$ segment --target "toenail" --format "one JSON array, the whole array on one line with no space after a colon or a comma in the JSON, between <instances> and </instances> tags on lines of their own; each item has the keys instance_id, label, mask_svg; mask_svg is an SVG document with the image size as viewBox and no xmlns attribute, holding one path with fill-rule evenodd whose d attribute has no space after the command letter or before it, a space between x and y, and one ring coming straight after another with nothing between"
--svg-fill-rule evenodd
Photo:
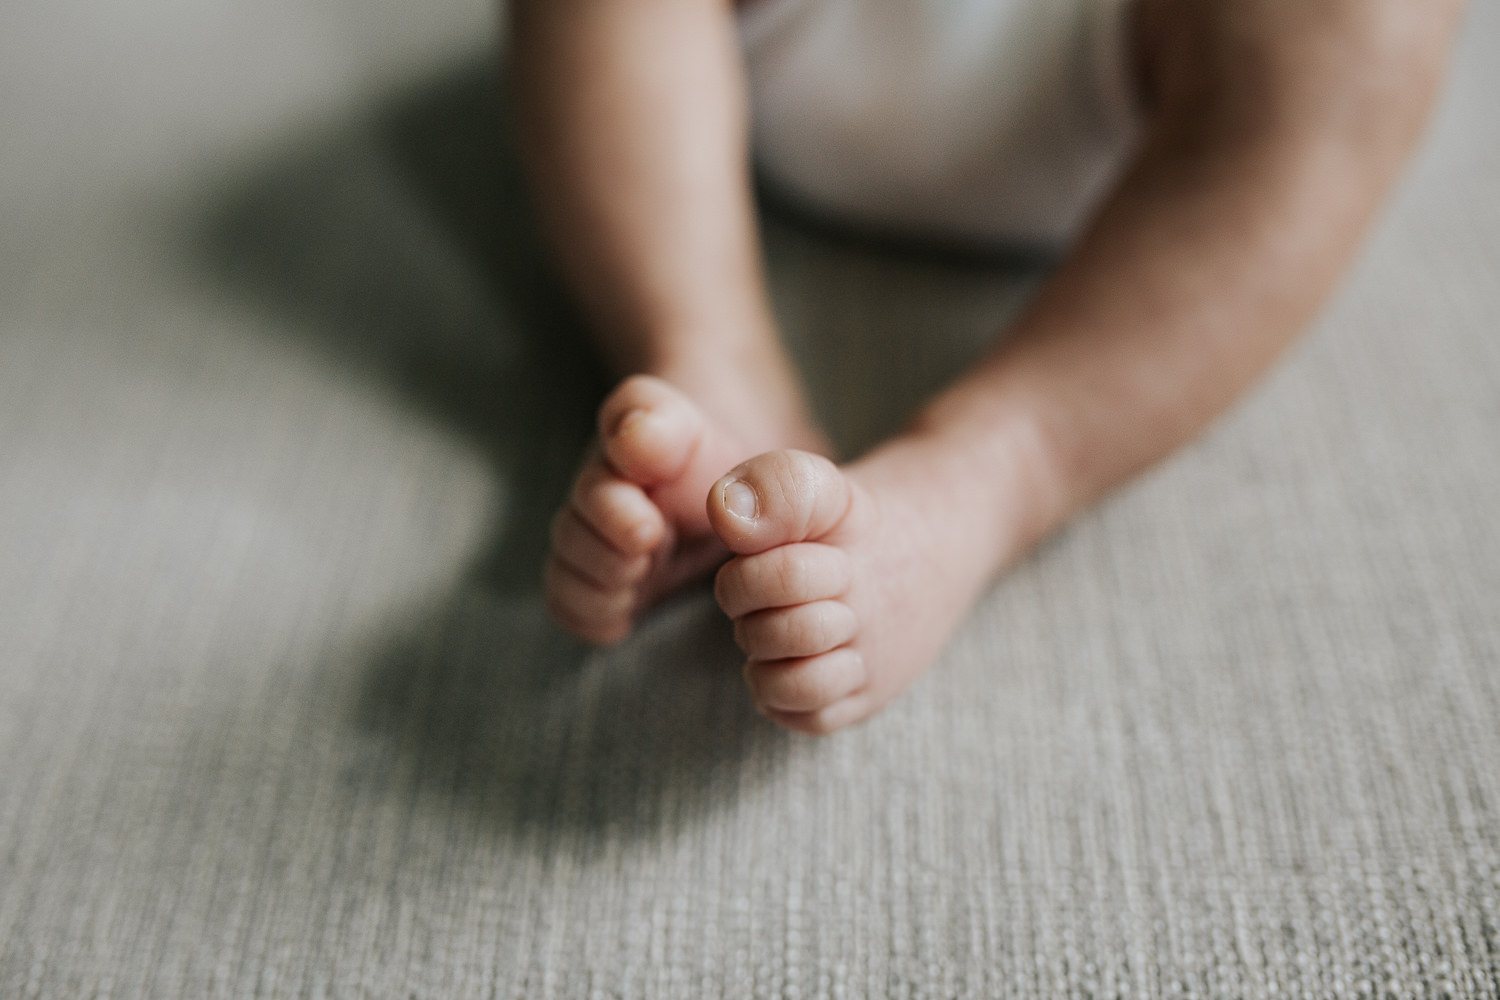
<instances>
[{"instance_id":1,"label":"toenail","mask_svg":"<svg viewBox=\"0 0 1500 1000\"><path fill-rule=\"evenodd\" d=\"M743 519L752 520L758 515L758 497L752 486L742 480L736 479L726 483L723 492L724 507L731 513Z\"/></svg>"},{"instance_id":2,"label":"toenail","mask_svg":"<svg viewBox=\"0 0 1500 1000\"><path fill-rule=\"evenodd\" d=\"M613 437L621 435L645 418L649 416L649 411L642 408L636 408L628 411L617 420L611 433Z\"/></svg>"}]
</instances>

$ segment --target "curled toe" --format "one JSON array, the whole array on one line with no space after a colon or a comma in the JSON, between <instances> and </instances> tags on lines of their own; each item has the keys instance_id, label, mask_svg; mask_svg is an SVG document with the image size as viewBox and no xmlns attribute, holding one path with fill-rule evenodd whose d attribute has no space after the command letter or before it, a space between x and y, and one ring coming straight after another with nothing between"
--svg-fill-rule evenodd
<instances>
[{"instance_id":1,"label":"curled toe","mask_svg":"<svg viewBox=\"0 0 1500 1000\"><path fill-rule=\"evenodd\" d=\"M660 543L666 532L666 522L661 512L640 487L623 479L607 474L582 477L571 502L581 519L607 543L626 555L639 555L649 552Z\"/></svg>"},{"instance_id":2,"label":"curled toe","mask_svg":"<svg viewBox=\"0 0 1500 1000\"><path fill-rule=\"evenodd\" d=\"M573 508L566 508L554 518L551 531L552 551L555 558L582 576L603 587L621 587L638 581L650 567L649 555L623 553L610 544L583 520Z\"/></svg>"},{"instance_id":3,"label":"curled toe","mask_svg":"<svg viewBox=\"0 0 1500 1000\"><path fill-rule=\"evenodd\" d=\"M708 427L699 409L668 383L650 376L634 376L622 383L601 408L599 422L600 441L607 461L621 476L647 488L677 478L687 467Z\"/></svg>"},{"instance_id":4,"label":"curled toe","mask_svg":"<svg viewBox=\"0 0 1500 1000\"><path fill-rule=\"evenodd\" d=\"M746 680L756 704L766 712L800 713L816 712L840 703L861 690L868 680L863 659L856 650L845 648L810 658L772 662L750 661L745 668Z\"/></svg>"},{"instance_id":5,"label":"curled toe","mask_svg":"<svg viewBox=\"0 0 1500 1000\"><path fill-rule=\"evenodd\" d=\"M813 656L829 651L853 639L858 630L858 618L853 610L841 601L817 601L793 607L773 609L747 615L735 621L735 640L751 659L768 660Z\"/></svg>"},{"instance_id":6,"label":"curled toe","mask_svg":"<svg viewBox=\"0 0 1500 1000\"><path fill-rule=\"evenodd\" d=\"M871 713L871 708L860 695L855 695L823 708L807 712L789 712L763 708L763 714L773 722L787 729L813 736L827 736L864 720Z\"/></svg>"},{"instance_id":7,"label":"curled toe","mask_svg":"<svg viewBox=\"0 0 1500 1000\"><path fill-rule=\"evenodd\" d=\"M629 634L634 603L634 594L629 588L602 588L554 557L548 561L542 574L548 612L559 625L587 641L602 644L617 642Z\"/></svg>"},{"instance_id":8,"label":"curled toe","mask_svg":"<svg viewBox=\"0 0 1500 1000\"><path fill-rule=\"evenodd\" d=\"M817 543L797 543L777 547L768 551L731 560L721 568L715 580L715 595L722 610L733 620L753 612L837 598L846 593L852 581L852 569L847 554L840 549Z\"/></svg>"}]
</instances>

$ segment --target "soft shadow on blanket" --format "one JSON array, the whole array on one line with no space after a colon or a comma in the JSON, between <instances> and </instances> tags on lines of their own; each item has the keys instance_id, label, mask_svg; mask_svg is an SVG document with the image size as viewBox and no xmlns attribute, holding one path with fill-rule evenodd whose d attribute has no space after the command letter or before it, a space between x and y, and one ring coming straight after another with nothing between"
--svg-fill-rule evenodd
<instances>
[{"instance_id":1,"label":"soft shadow on blanket","mask_svg":"<svg viewBox=\"0 0 1500 1000\"><path fill-rule=\"evenodd\" d=\"M356 724L387 739L417 776L417 793L456 799L523 833L614 836L623 831L645 835L710 808L782 759L788 739L752 713L727 628L704 592L676 601L619 651L590 651L547 624L537 592L549 518L565 492L606 383L581 334L580 325L544 261L523 195L495 67L478 61L424 87L399 95L366 118L289 143L244 174L199 228L193 251L218 284L268 317L267 328L310 340L312 349L454 434L485 457L507 497L484 547L442 606L420 627L382 638L370 665Z\"/></svg>"}]
</instances>

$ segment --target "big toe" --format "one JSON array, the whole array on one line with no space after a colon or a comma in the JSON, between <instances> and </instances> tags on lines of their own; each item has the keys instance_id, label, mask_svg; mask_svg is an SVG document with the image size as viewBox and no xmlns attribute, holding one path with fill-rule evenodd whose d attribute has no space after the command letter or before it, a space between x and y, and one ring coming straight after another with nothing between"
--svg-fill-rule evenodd
<instances>
[{"instance_id":1,"label":"big toe","mask_svg":"<svg viewBox=\"0 0 1500 1000\"><path fill-rule=\"evenodd\" d=\"M819 540L834 530L848 514L854 496L850 481L840 469L826 458L804 451L783 450L764 453L741 464L712 485L707 501L709 521L728 549L743 556L790 543Z\"/></svg>"},{"instance_id":2,"label":"big toe","mask_svg":"<svg viewBox=\"0 0 1500 1000\"><path fill-rule=\"evenodd\" d=\"M652 376L638 375L626 379L606 399L599 409L599 439L609 464L625 478L647 488L679 478L689 466L708 428L708 421L696 404L668 382Z\"/></svg>"}]
</instances>

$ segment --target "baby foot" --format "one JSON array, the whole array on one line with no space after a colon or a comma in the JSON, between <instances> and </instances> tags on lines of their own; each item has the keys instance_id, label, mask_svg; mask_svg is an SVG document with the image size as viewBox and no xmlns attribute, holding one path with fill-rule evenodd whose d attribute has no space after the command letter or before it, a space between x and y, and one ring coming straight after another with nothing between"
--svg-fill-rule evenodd
<instances>
[{"instance_id":1,"label":"baby foot","mask_svg":"<svg viewBox=\"0 0 1500 1000\"><path fill-rule=\"evenodd\" d=\"M736 641L747 655L746 678L757 707L775 722L806 733L825 734L869 717L908 685L936 657L989 574L942 506L945 499L915 468L900 470L877 461L842 470L822 457L799 451L774 451L748 460L715 483L708 497L709 516L720 539L737 555L719 570L715 590L720 606L734 622Z\"/></svg>"},{"instance_id":2,"label":"baby foot","mask_svg":"<svg viewBox=\"0 0 1500 1000\"><path fill-rule=\"evenodd\" d=\"M703 501L713 481L752 452L677 388L662 379L641 375L626 379L607 398L599 410L597 443L577 477L568 502L552 522L552 548L543 576L549 612L560 625L587 641L606 645L626 638L638 612L679 586L707 575L729 555L709 524Z\"/></svg>"}]
</instances>

